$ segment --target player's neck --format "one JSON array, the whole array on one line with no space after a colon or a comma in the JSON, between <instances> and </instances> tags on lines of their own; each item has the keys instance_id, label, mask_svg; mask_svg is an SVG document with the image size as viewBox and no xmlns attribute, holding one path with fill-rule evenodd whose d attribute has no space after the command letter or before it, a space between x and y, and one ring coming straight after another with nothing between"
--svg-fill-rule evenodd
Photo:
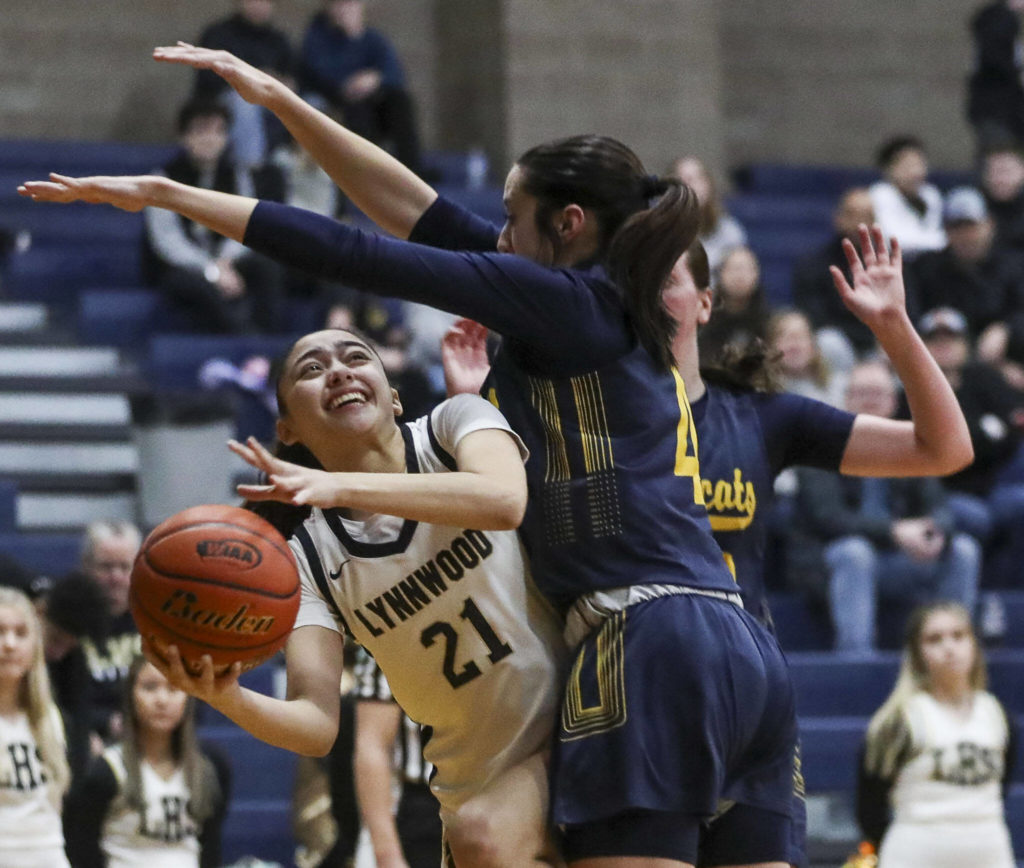
<instances>
[{"instance_id":1,"label":"player's neck","mask_svg":"<svg viewBox=\"0 0 1024 868\"><path fill-rule=\"evenodd\" d=\"M672 343L672 355L677 369L686 387L687 398L691 403L696 401L703 396L706 390L700 375L700 367L699 356L696 341L691 338L686 339L678 333Z\"/></svg>"},{"instance_id":2,"label":"player's neck","mask_svg":"<svg viewBox=\"0 0 1024 868\"><path fill-rule=\"evenodd\" d=\"M405 442L399 427L395 425L379 436L374 436L357 444L347 443L332 444L327 454L317 456L324 468L331 472L401 473L406 471Z\"/></svg>"}]
</instances>

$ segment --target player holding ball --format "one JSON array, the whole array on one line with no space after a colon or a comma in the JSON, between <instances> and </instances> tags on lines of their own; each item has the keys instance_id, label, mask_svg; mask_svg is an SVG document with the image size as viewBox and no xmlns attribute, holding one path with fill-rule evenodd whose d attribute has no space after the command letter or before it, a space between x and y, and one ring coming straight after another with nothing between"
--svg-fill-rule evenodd
<instances>
[{"instance_id":1,"label":"player holding ball","mask_svg":"<svg viewBox=\"0 0 1024 868\"><path fill-rule=\"evenodd\" d=\"M199 657L199 676L188 673L177 645L145 650L173 684L204 700L261 740L304 754L323 755L331 748L337 734L343 634L351 635L374 655L404 711L432 733L423 754L437 769L430 786L439 800L450 851L460 868L558 862L547 828L548 790L546 760L567 661L560 620L534 587L517 532L526 504L525 449L498 410L478 396L461 395L444 402L425 417L400 426L401 404L369 342L353 331L327 330L303 336L288 352L277 385L280 451L292 460L273 456L253 439L230 448L267 476L267 484L239 486L239 493L249 498L289 540L301 576L301 603L286 649L288 693L282 701L239 686L240 661L218 677L210 654Z\"/></svg>"}]
</instances>

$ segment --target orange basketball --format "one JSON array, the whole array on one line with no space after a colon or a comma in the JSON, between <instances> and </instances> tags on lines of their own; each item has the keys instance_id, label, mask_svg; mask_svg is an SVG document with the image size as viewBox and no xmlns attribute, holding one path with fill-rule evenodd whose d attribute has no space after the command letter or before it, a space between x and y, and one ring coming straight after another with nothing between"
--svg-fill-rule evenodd
<instances>
[{"instance_id":1,"label":"orange basketball","mask_svg":"<svg viewBox=\"0 0 1024 868\"><path fill-rule=\"evenodd\" d=\"M276 653L286 642L298 610L300 594L298 573L294 557L282 535L265 520L246 509L221 505L204 505L187 509L160 523L144 541L133 566L130 597L131 613L140 632L161 656L168 645L176 644L188 668L197 671L200 655L209 654L218 672L238 660L245 669L253 668Z\"/></svg>"}]
</instances>

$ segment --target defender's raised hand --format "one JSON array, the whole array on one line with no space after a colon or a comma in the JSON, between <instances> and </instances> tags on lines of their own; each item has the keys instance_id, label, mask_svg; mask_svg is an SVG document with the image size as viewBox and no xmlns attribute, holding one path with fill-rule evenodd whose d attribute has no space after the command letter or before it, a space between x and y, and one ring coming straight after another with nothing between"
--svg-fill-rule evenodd
<instances>
[{"instance_id":1,"label":"defender's raised hand","mask_svg":"<svg viewBox=\"0 0 1024 868\"><path fill-rule=\"evenodd\" d=\"M179 42L174 46L156 47L153 52L153 57L156 61L190 66L192 68L209 70L222 77L246 102L264 105L285 85L272 75L254 67L227 51L197 47L185 42Z\"/></svg>"},{"instance_id":2,"label":"defender's raised hand","mask_svg":"<svg viewBox=\"0 0 1024 868\"><path fill-rule=\"evenodd\" d=\"M902 254L897 238L891 238L891 246L887 248L881 228L876 224L869 228L861 223L859 230L861 250L859 255L852 242L845 238L842 242L853 280L852 286L838 267L831 266L830 271L833 281L845 304L860 320L870 327L881 324L895 314L904 314L906 309L905 290L902 273Z\"/></svg>"}]
</instances>

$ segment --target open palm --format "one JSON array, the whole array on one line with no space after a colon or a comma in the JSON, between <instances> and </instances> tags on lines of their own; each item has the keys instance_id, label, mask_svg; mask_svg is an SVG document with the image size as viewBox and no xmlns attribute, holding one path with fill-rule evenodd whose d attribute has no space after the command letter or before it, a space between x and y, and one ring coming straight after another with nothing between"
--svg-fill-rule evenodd
<instances>
[{"instance_id":1,"label":"open palm","mask_svg":"<svg viewBox=\"0 0 1024 868\"><path fill-rule=\"evenodd\" d=\"M862 224L859 228L861 251L859 255L851 240L843 239L843 247L852 277L852 286L839 267L831 266L830 271L835 285L845 305L863 322L869 326L897 313L905 311L905 290L902 273L902 254L896 237L891 239L891 246L887 248L882 231L877 224L870 228Z\"/></svg>"}]
</instances>

